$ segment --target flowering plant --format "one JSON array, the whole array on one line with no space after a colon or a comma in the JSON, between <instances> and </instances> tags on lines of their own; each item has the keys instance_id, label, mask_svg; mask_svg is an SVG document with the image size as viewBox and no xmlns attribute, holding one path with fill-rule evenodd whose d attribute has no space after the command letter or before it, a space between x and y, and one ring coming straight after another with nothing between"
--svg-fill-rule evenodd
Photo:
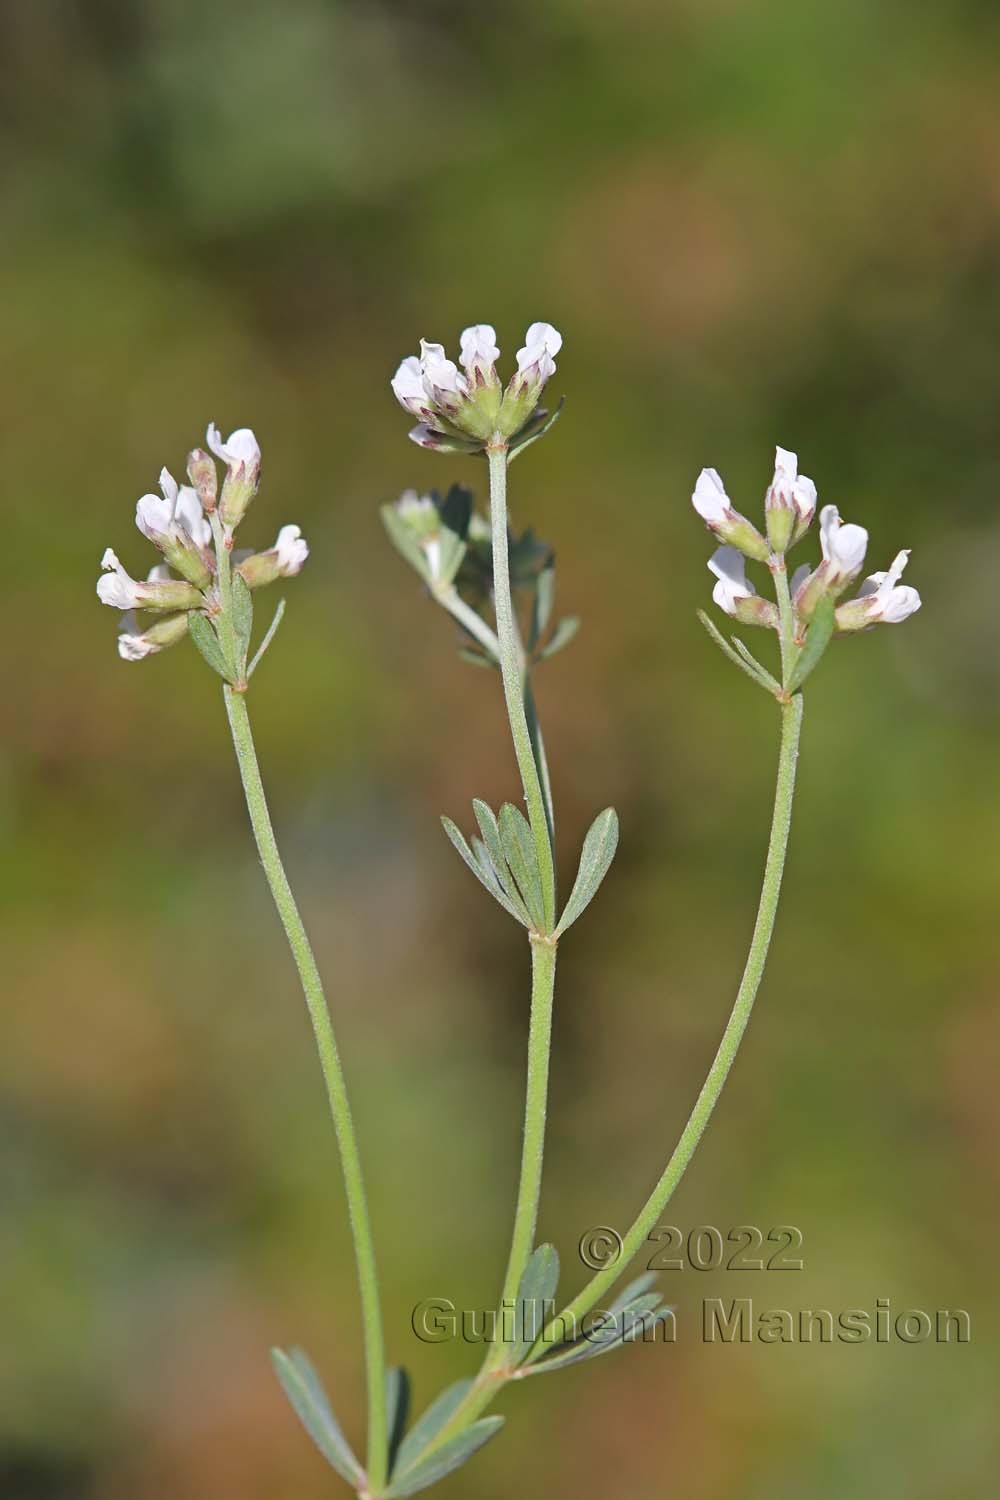
<instances>
[{"instance_id":1,"label":"flowering plant","mask_svg":"<svg viewBox=\"0 0 1000 1500\"><path fill-rule=\"evenodd\" d=\"M254 836L310 1011L341 1158L355 1249L363 1321L368 1405L367 1457L356 1457L309 1358L300 1349L274 1352L276 1371L293 1406L324 1458L363 1500L399 1500L429 1487L467 1461L504 1423L487 1411L507 1384L589 1360L642 1336L667 1314L649 1273L632 1281L608 1303L605 1298L653 1229L693 1156L733 1064L759 988L774 927L789 833L803 706L802 687L835 637L906 619L921 605L916 590L900 583L908 552L845 597L862 570L869 537L828 504L819 511L820 561L787 577L786 556L809 533L817 508L817 486L798 472L797 455L779 447L763 506L764 530L735 509L716 470L701 470L691 500L719 544L709 561L715 605L738 623L776 632L779 654L773 671L701 613L702 623L727 657L778 703L781 726L775 801L756 923L731 1015L681 1136L621 1243L621 1252L556 1311L560 1266L553 1246L534 1244L542 1177L549 1054L558 946L596 895L618 846L618 815L609 807L598 813L586 835L568 900L559 901L555 878L553 792L533 685L534 670L572 640L579 622L555 617L555 554L530 531L514 537L508 526L507 478L509 463L556 420L539 403L563 340L549 323L532 323L507 386L500 381L495 330L481 323L462 332L457 364L432 342L402 362L390 384L402 407L419 421L409 435L425 449L484 455L489 477L489 515L479 515L470 492L455 484L445 495L408 490L382 513L388 535L431 597L459 625L462 657L499 672L525 807L473 801L474 837L444 817L445 832L474 876L527 935L532 966L522 1163L496 1336L475 1376L449 1387L407 1428L408 1385L402 1369L387 1369L375 1256L361 1164L341 1061L317 966L280 858L261 782L245 699L251 679L281 620L283 603L251 656L254 590L300 571L309 553L298 527L286 524L263 552L234 552L235 535L258 489L261 452L252 431L239 428L224 442L214 425L187 461L188 486L162 470L159 495L144 495L136 507L136 525L163 557L143 582L133 580L108 548L97 588L101 601L125 613L118 649L124 660L143 660L188 636L219 676ZM761 596L746 572L748 560L767 570L775 597ZM221 494L213 455L227 465Z\"/></svg>"}]
</instances>

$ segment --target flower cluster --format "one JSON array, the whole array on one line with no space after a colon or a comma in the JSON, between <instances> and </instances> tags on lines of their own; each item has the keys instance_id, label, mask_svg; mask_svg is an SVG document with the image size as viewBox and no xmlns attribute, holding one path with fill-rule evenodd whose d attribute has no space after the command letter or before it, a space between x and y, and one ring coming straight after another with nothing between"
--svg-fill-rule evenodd
<instances>
[{"instance_id":1,"label":"flower cluster","mask_svg":"<svg viewBox=\"0 0 1000 1500\"><path fill-rule=\"evenodd\" d=\"M142 581L131 578L111 548L105 550L97 591L100 601L124 613L117 646L123 660L138 661L180 641L189 630L193 613L213 619L220 614L219 547L231 554L234 534L258 488L260 472L260 449L252 430L236 429L225 442L212 423L206 437L209 450L227 465L220 496L215 461L205 449L192 450L186 467L190 485L180 485L165 467L159 475L160 494L146 494L137 501L135 519L138 530L158 549L162 559ZM262 553L232 553L232 567L249 590L300 572L309 551L297 525L282 526L272 547ZM144 625L137 622L137 610L154 617Z\"/></svg>"},{"instance_id":2,"label":"flower cluster","mask_svg":"<svg viewBox=\"0 0 1000 1500\"><path fill-rule=\"evenodd\" d=\"M734 508L716 469L701 470L691 499L695 509L722 544L708 563L717 580L712 598L724 612L744 623L779 628L779 612L772 602L761 599L746 575L745 558L767 562L773 572L784 569L784 554L807 533L817 509L817 489L812 480L798 473L798 455L777 447L773 480L765 495L766 536ZM835 605L833 620L836 633L858 632L879 623L899 623L921 607L919 592L899 582L909 556L907 549L898 553L890 569L865 577L854 599L838 602L863 569L869 533L860 525L843 523L836 505L825 505L819 512L821 560L814 569L807 564L797 569L790 582L796 636L799 640L824 600Z\"/></svg>"},{"instance_id":3,"label":"flower cluster","mask_svg":"<svg viewBox=\"0 0 1000 1500\"><path fill-rule=\"evenodd\" d=\"M461 332L459 364L448 358L442 345L421 340L421 354L404 358L390 384L403 409L419 420L410 433L411 440L424 447L445 452L480 452L491 442L502 442L514 450L536 434L548 414L537 405L542 391L556 369L555 356L562 347L562 336L550 323L536 322L528 327L524 346L516 353L517 369L505 389L494 366L500 354L492 325L472 325Z\"/></svg>"}]
</instances>

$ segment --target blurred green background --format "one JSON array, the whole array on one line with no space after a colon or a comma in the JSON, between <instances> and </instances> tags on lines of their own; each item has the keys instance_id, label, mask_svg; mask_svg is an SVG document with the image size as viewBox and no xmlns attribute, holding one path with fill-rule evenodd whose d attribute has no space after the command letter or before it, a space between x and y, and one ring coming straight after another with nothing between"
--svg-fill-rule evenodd
<instances>
[{"instance_id":1,"label":"blurred green background","mask_svg":"<svg viewBox=\"0 0 1000 1500\"><path fill-rule=\"evenodd\" d=\"M537 681L557 794L563 880L596 809L618 806L624 841L611 877L562 954L542 1224L578 1285L577 1239L592 1224L626 1225L682 1126L729 1009L753 919L778 735L774 708L713 650L693 614L708 598L711 541L687 503L699 467L719 466L739 507L757 515L776 442L796 449L824 499L869 527L874 568L906 544L925 609L910 622L833 648L810 690L784 907L757 1016L712 1128L667 1216L679 1227L796 1224L804 1234L803 1272L666 1272L679 1337L509 1392L509 1429L443 1493L818 1500L981 1500L996 1488L1000 803L996 595L1000 458L1000 16L995 5L813 0L514 0L492 7L454 0L36 0L2 7L4 578L0 669L3 995L0 1056L0 1492L14 1500L307 1500L341 1491L285 1406L265 1356L272 1342L308 1346L353 1437L363 1430L358 1316L339 1175L303 1005L249 836L216 685L189 645L136 667L116 659L114 618L93 596L105 545L138 573L151 556L132 524L134 501L215 422L256 428L266 480L242 535L261 546L288 520L301 523L314 549L251 703L278 832L329 983L362 1136L385 1287L390 1354L412 1369L418 1404L476 1364L476 1348L418 1343L409 1310L435 1294L476 1309L494 1297L506 1252L520 1127L528 959L522 937L455 859L436 819L517 794L497 680L456 660L452 630L384 539L376 506L408 486L484 481L481 466L413 448L387 380L421 335L453 345L466 322L492 320L508 360L536 317L565 332L554 393L568 396L563 421L512 472L513 517L557 543L561 607L585 617L580 637ZM707 1346L698 1335L703 1298L739 1296L765 1307L967 1308L969 1345Z\"/></svg>"}]
</instances>

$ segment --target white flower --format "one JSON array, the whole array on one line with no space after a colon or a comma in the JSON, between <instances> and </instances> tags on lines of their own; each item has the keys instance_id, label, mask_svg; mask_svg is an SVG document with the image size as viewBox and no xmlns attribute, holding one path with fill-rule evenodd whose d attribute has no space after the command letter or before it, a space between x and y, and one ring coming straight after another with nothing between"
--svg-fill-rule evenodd
<instances>
[{"instance_id":1,"label":"white flower","mask_svg":"<svg viewBox=\"0 0 1000 1500\"><path fill-rule=\"evenodd\" d=\"M822 554L832 580L848 580L859 572L863 564L868 542L868 533L866 529L854 524L842 524L837 506L827 505L820 511L820 535Z\"/></svg>"},{"instance_id":2,"label":"white flower","mask_svg":"<svg viewBox=\"0 0 1000 1500\"><path fill-rule=\"evenodd\" d=\"M289 524L280 529L273 548L277 562L279 576L295 576L300 572L309 555L309 547L297 525Z\"/></svg>"},{"instance_id":3,"label":"white flower","mask_svg":"<svg viewBox=\"0 0 1000 1500\"><path fill-rule=\"evenodd\" d=\"M864 580L855 598L840 606L836 613L837 627L842 630L858 630L879 623L900 623L921 608L920 595L914 587L898 584L910 556L908 549L898 553L889 570L872 574Z\"/></svg>"},{"instance_id":4,"label":"white flower","mask_svg":"<svg viewBox=\"0 0 1000 1500\"><path fill-rule=\"evenodd\" d=\"M393 392L404 409L416 416L429 415L427 393L425 389L420 359L416 356L408 356L399 366L390 384Z\"/></svg>"},{"instance_id":5,"label":"white flower","mask_svg":"<svg viewBox=\"0 0 1000 1500\"><path fill-rule=\"evenodd\" d=\"M105 573L97 582L97 592L102 603L121 610L130 610L142 607L144 603L142 586L127 573L113 550L109 546L102 555L101 566Z\"/></svg>"},{"instance_id":6,"label":"white flower","mask_svg":"<svg viewBox=\"0 0 1000 1500\"><path fill-rule=\"evenodd\" d=\"M737 617L737 601L750 598L756 594L756 590L746 577L744 556L735 547L723 546L717 549L708 563L708 567L718 580L713 589L713 601L727 614Z\"/></svg>"},{"instance_id":7,"label":"white flower","mask_svg":"<svg viewBox=\"0 0 1000 1500\"><path fill-rule=\"evenodd\" d=\"M224 443L218 428L213 422L207 427L206 438L210 450L233 470L242 464L253 470L259 466L261 457L260 447L252 430L248 428L235 429Z\"/></svg>"},{"instance_id":8,"label":"white flower","mask_svg":"<svg viewBox=\"0 0 1000 1500\"><path fill-rule=\"evenodd\" d=\"M496 343L496 331L491 325L477 324L464 329L460 337L460 361L470 385L477 382L496 381L495 362L500 357L500 350Z\"/></svg>"},{"instance_id":9,"label":"white flower","mask_svg":"<svg viewBox=\"0 0 1000 1500\"><path fill-rule=\"evenodd\" d=\"M720 474L713 468L706 468L701 470L692 495L692 502L699 515L710 525L717 525L725 521L733 512L733 508L725 489Z\"/></svg>"},{"instance_id":10,"label":"white flower","mask_svg":"<svg viewBox=\"0 0 1000 1500\"><path fill-rule=\"evenodd\" d=\"M389 384L400 405L421 422L409 433L412 440L425 447L458 452L479 451L497 435L504 440L518 435L534 415L543 386L555 371L555 357L562 345L562 337L551 324L536 322L528 328L525 346L517 353L517 370L500 399L501 386L494 365L500 354L494 326L486 324L469 325L460 335L460 365L448 358L443 345L421 339L419 356L409 356L401 362Z\"/></svg>"},{"instance_id":11,"label":"white flower","mask_svg":"<svg viewBox=\"0 0 1000 1500\"><path fill-rule=\"evenodd\" d=\"M534 322L527 329L524 346L516 354L518 372L523 376L530 373L543 384L556 372L556 366L554 356L559 353L563 342L561 334L550 323Z\"/></svg>"},{"instance_id":12,"label":"white flower","mask_svg":"<svg viewBox=\"0 0 1000 1500\"><path fill-rule=\"evenodd\" d=\"M768 544L749 520L735 510L726 492L720 474L713 468L705 468L700 473L691 497L693 506L709 528L722 543L758 560L767 560L770 550Z\"/></svg>"},{"instance_id":13,"label":"white flower","mask_svg":"<svg viewBox=\"0 0 1000 1500\"><path fill-rule=\"evenodd\" d=\"M775 452L775 468L773 481L768 493L768 504L789 508L794 508L802 525L808 525L816 509L817 490L814 482L806 476L798 474L798 454L777 446Z\"/></svg>"},{"instance_id":14,"label":"white flower","mask_svg":"<svg viewBox=\"0 0 1000 1500\"><path fill-rule=\"evenodd\" d=\"M188 629L188 618L185 613L165 616L155 622L145 631L140 630L134 615L128 613L122 617L121 628L118 638L118 651L121 658L128 661L137 661L168 648L183 638Z\"/></svg>"},{"instance_id":15,"label":"white flower","mask_svg":"<svg viewBox=\"0 0 1000 1500\"><path fill-rule=\"evenodd\" d=\"M212 540L211 527L203 512L201 502L195 489L190 486L180 486L165 467L161 472L159 482L163 495L145 494L138 502L136 508L136 524L141 533L158 546L167 541L183 544L192 542L199 547L209 546Z\"/></svg>"},{"instance_id":16,"label":"white flower","mask_svg":"<svg viewBox=\"0 0 1000 1500\"><path fill-rule=\"evenodd\" d=\"M131 578L112 549L107 548L100 563L105 574L97 582L97 594L104 604L122 610L146 609L157 610L185 610L199 606L203 601L198 589L188 582L172 579L167 569L161 566L152 569L146 582L139 582Z\"/></svg>"}]
</instances>

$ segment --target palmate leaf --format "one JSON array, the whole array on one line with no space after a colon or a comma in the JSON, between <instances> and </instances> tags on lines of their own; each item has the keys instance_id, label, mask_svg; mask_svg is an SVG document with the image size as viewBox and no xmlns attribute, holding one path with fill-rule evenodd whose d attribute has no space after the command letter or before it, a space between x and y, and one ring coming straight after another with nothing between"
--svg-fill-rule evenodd
<instances>
[{"instance_id":1,"label":"palmate leaf","mask_svg":"<svg viewBox=\"0 0 1000 1500\"><path fill-rule=\"evenodd\" d=\"M526 927L530 926L530 917L518 890L517 884L507 865L499 825L491 808L479 798L473 800L473 810L490 860L496 876L511 904L516 910L520 919Z\"/></svg>"},{"instance_id":2,"label":"palmate leaf","mask_svg":"<svg viewBox=\"0 0 1000 1500\"><path fill-rule=\"evenodd\" d=\"M489 859L484 861L477 856L455 823L449 817L441 816L441 823L448 837L465 863L480 882L509 914L524 925L529 925L522 907L513 903L503 889Z\"/></svg>"},{"instance_id":3,"label":"palmate leaf","mask_svg":"<svg viewBox=\"0 0 1000 1500\"><path fill-rule=\"evenodd\" d=\"M271 1353L275 1371L289 1401L306 1430L324 1457L341 1476L357 1490L364 1482L364 1470L352 1451L335 1417L319 1377L304 1351L295 1348L288 1353L275 1348Z\"/></svg>"},{"instance_id":4,"label":"palmate leaf","mask_svg":"<svg viewBox=\"0 0 1000 1500\"><path fill-rule=\"evenodd\" d=\"M608 1309L604 1318L593 1326L586 1334L546 1355L522 1371L525 1376L546 1373L590 1360L634 1342L644 1341L652 1335L658 1325L672 1310L662 1304L659 1292L642 1292L637 1295L635 1289L648 1286L650 1278L645 1276L632 1283Z\"/></svg>"},{"instance_id":5,"label":"palmate leaf","mask_svg":"<svg viewBox=\"0 0 1000 1500\"><path fill-rule=\"evenodd\" d=\"M724 654L759 686L769 693L774 693L775 680L751 655L744 646L745 657L731 645L721 633L705 611L697 610L697 617L711 638Z\"/></svg>"},{"instance_id":6,"label":"palmate leaf","mask_svg":"<svg viewBox=\"0 0 1000 1500\"><path fill-rule=\"evenodd\" d=\"M547 643L542 647L538 654L541 659L549 658L564 648L576 636L581 624L579 617L571 616L560 619Z\"/></svg>"},{"instance_id":7,"label":"palmate leaf","mask_svg":"<svg viewBox=\"0 0 1000 1500\"><path fill-rule=\"evenodd\" d=\"M557 937L577 920L593 898L604 878L616 852L619 835L618 816L613 808L607 808L596 817L584 840L577 877L556 931Z\"/></svg>"}]
</instances>

